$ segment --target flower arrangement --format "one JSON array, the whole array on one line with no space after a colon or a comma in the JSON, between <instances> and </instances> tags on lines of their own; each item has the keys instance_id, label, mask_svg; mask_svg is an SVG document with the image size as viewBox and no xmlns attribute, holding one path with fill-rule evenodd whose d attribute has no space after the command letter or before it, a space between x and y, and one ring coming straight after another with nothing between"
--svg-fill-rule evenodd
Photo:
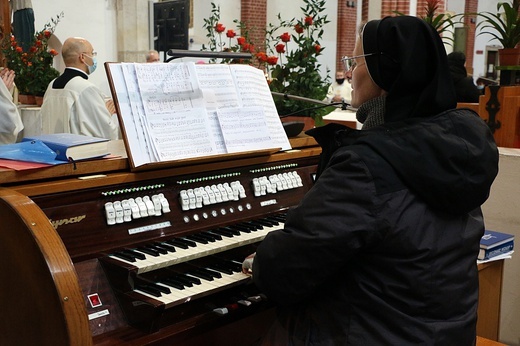
<instances>
[{"instance_id":1,"label":"flower arrangement","mask_svg":"<svg viewBox=\"0 0 520 346\"><path fill-rule=\"evenodd\" d=\"M17 43L16 37L12 35L4 37L1 42L1 46L2 52L6 61L6 66L16 73L15 82L20 94L43 96L49 83L55 78L59 76L59 72L52 66L54 56L58 54L56 50L48 48L48 41L54 31L57 24L63 16L63 12L54 18L52 18L50 23L47 23L42 30L35 33L28 51L24 51L22 47Z\"/></svg>"},{"instance_id":2,"label":"flower arrangement","mask_svg":"<svg viewBox=\"0 0 520 346\"><path fill-rule=\"evenodd\" d=\"M279 23L275 25L269 23L266 29L262 29L265 33L265 49L258 49L249 41L249 33L243 22L233 20L242 36L238 36L234 29L227 29L220 21L220 7L213 4L212 15L206 20L204 24L209 42L208 46L203 45L202 50L242 52L249 52L253 54L253 58L249 61L237 61L241 63L248 63L263 69L266 73L271 91L318 100L322 100L326 95L329 83L328 70L326 77L322 77L319 72L321 67L317 58L324 50L320 43L323 33L323 26L328 23L327 16L322 14L325 9L325 0L303 0L305 6L301 8L304 16L300 19L283 20L280 14L277 16ZM302 112L313 107L308 102L290 99L281 99L276 98L275 102L279 115L310 115ZM317 126L324 124L321 117L334 109L331 108L314 109L311 114Z\"/></svg>"}]
</instances>

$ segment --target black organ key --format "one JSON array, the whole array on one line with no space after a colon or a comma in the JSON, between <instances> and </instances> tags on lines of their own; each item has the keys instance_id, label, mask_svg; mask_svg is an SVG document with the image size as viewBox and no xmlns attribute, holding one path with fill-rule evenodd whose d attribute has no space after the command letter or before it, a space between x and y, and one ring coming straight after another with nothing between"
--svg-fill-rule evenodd
<instances>
[{"instance_id":1,"label":"black organ key","mask_svg":"<svg viewBox=\"0 0 520 346\"><path fill-rule=\"evenodd\" d=\"M155 257L158 257L160 255L158 251L155 250L145 246L142 246L135 249L139 251Z\"/></svg>"},{"instance_id":2,"label":"black organ key","mask_svg":"<svg viewBox=\"0 0 520 346\"><path fill-rule=\"evenodd\" d=\"M185 288L186 285L185 285L179 281L171 278L165 278L160 281L160 282L164 284L180 290L186 289ZM193 285L191 284L189 285L192 285L188 287L190 287Z\"/></svg>"},{"instance_id":3,"label":"black organ key","mask_svg":"<svg viewBox=\"0 0 520 346\"><path fill-rule=\"evenodd\" d=\"M197 246L196 242L193 241L185 238L176 238L175 240L178 242L184 243L190 247L195 247Z\"/></svg>"},{"instance_id":4,"label":"black organ key","mask_svg":"<svg viewBox=\"0 0 520 346\"><path fill-rule=\"evenodd\" d=\"M188 235L186 238L195 242L203 244L208 244L208 240L195 234L191 234L193 235Z\"/></svg>"},{"instance_id":5,"label":"black organ key","mask_svg":"<svg viewBox=\"0 0 520 346\"><path fill-rule=\"evenodd\" d=\"M112 254L114 256L130 262L136 262L136 257L130 254L123 252L119 252Z\"/></svg>"},{"instance_id":6,"label":"black organ key","mask_svg":"<svg viewBox=\"0 0 520 346\"><path fill-rule=\"evenodd\" d=\"M178 247L183 249L187 249L190 247L187 243L183 242L178 239L170 239L172 240L167 240L166 243L169 244L173 245L174 247Z\"/></svg>"},{"instance_id":7,"label":"black organ key","mask_svg":"<svg viewBox=\"0 0 520 346\"><path fill-rule=\"evenodd\" d=\"M245 223L245 224L255 228L255 229L259 230L263 228L263 225L255 221L256 220L252 220Z\"/></svg>"},{"instance_id":8,"label":"black organ key","mask_svg":"<svg viewBox=\"0 0 520 346\"><path fill-rule=\"evenodd\" d=\"M176 252L176 251L175 247L165 242L161 243L158 245L170 252Z\"/></svg>"},{"instance_id":9,"label":"black organ key","mask_svg":"<svg viewBox=\"0 0 520 346\"><path fill-rule=\"evenodd\" d=\"M213 281L214 280L213 275L210 274L212 273L207 273L198 269L196 269L188 272L187 275L192 276L209 281Z\"/></svg>"},{"instance_id":10,"label":"black organ key","mask_svg":"<svg viewBox=\"0 0 520 346\"><path fill-rule=\"evenodd\" d=\"M240 231L236 229L232 228L234 227L225 226L223 227L218 228L221 229L230 233L235 236L239 236L240 235Z\"/></svg>"},{"instance_id":11,"label":"black organ key","mask_svg":"<svg viewBox=\"0 0 520 346\"><path fill-rule=\"evenodd\" d=\"M136 251L132 249L126 249L122 251L122 252L128 255L132 256L137 259L142 260L146 259L146 257L143 253Z\"/></svg>"},{"instance_id":12,"label":"black organ key","mask_svg":"<svg viewBox=\"0 0 520 346\"><path fill-rule=\"evenodd\" d=\"M156 297L161 297L161 291L155 287L151 285L145 284L138 284L140 285L136 285L136 289L140 290Z\"/></svg>"},{"instance_id":13,"label":"black organ key","mask_svg":"<svg viewBox=\"0 0 520 346\"><path fill-rule=\"evenodd\" d=\"M218 234L214 233L212 233L211 231L207 231L202 233L213 238L215 241L222 240L222 236Z\"/></svg>"},{"instance_id":14,"label":"black organ key","mask_svg":"<svg viewBox=\"0 0 520 346\"><path fill-rule=\"evenodd\" d=\"M220 228L216 229L210 231L213 233L214 233L230 238L234 237L234 235L231 231L223 229L224 228Z\"/></svg>"},{"instance_id":15,"label":"black organ key","mask_svg":"<svg viewBox=\"0 0 520 346\"><path fill-rule=\"evenodd\" d=\"M165 255L169 252L167 250L155 244L148 244L144 246L144 247L153 251L156 251L158 255Z\"/></svg>"},{"instance_id":16,"label":"black organ key","mask_svg":"<svg viewBox=\"0 0 520 346\"><path fill-rule=\"evenodd\" d=\"M253 231L251 227L248 227L243 225L237 224L238 225L234 225L228 226L228 227L234 230L236 230L240 232L249 233L251 233Z\"/></svg>"}]
</instances>

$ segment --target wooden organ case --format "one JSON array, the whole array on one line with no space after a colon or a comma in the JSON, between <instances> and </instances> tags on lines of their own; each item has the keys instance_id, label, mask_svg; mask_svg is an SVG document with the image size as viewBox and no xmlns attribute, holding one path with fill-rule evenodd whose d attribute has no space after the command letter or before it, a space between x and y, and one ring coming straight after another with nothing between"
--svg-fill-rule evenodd
<instances>
[{"instance_id":1,"label":"wooden organ case","mask_svg":"<svg viewBox=\"0 0 520 346\"><path fill-rule=\"evenodd\" d=\"M0 170L0 218L2 225L0 236L0 267L5 275L0 286L0 303L3 317L0 323L0 345L79 345L249 345L258 341L272 322L273 307L240 270L241 261L252 252L268 232L282 227L286 210L297 203L311 187L320 149L307 137L300 148L267 156L239 158L227 161L203 162L193 161L189 164L143 172L130 172L126 158L81 162L32 171Z\"/></svg>"}]
</instances>

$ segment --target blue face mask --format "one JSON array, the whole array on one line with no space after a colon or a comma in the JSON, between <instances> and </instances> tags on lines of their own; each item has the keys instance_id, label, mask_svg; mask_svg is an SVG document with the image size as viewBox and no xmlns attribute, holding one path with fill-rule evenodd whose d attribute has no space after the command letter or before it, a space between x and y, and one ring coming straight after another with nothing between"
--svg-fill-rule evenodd
<instances>
[{"instance_id":1,"label":"blue face mask","mask_svg":"<svg viewBox=\"0 0 520 346\"><path fill-rule=\"evenodd\" d=\"M89 65L85 63L87 66L88 67L88 71L89 75L93 73L96 70L97 66L97 58L95 57L91 57L91 58L93 62L93 64L89 66Z\"/></svg>"}]
</instances>

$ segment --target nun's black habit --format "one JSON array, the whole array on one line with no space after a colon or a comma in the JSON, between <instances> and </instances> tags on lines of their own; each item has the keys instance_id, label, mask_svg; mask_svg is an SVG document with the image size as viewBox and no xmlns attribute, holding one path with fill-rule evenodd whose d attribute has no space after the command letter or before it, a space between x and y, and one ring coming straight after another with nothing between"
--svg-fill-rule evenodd
<instances>
[{"instance_id":1,"label":"nun's black habit","mask_svg":"<svg viewBox=\"0 0 520 346\"><path fill-rule=\"evenodd\" d=\"M487 198L498 169L498 153L491 132L475 112L464 109L455 109L456 101L442 42L435 30L418 18L402 16L367 22L363 32L363 54L374 53L366 58L368 70L373 81L388 93L381 106L384 117L379 125L359 131L331 125L311 131L323 148L318 180L298 206L289 211L284 229L270 233L259 246L253 264L253 280L270 300L278 304L278 316L264 344L290 345L471 345L475 342L478 293L478 274L476 260L484 227L480 206Z\"/></svg>"}]
</instances>

